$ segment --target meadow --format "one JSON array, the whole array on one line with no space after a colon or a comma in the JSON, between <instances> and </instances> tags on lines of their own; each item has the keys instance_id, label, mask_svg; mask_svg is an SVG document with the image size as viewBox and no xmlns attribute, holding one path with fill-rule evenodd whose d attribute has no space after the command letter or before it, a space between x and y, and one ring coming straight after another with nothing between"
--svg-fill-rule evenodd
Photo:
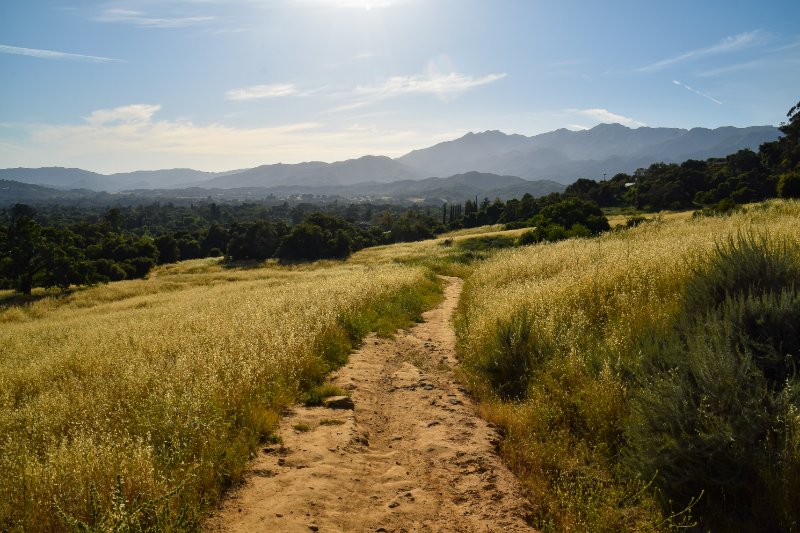
<instances>
[{"instance_id":1,"label":"meadow","mask_svg":"<svg viewBox=\"0 0 800 533\"><path fill-rule=\"evenodd\" d=\"M255 447L270 439L281 409L306 397L323 384L327 372L343 363L352 347L371 329L385 335L420 318L421 312L435 303L440 292L439 281L421 268L393 264L365 265L322 262L304 267L225 268L216 260L197 260L160 267L147 280L125 281L42 298L27 305L6 305L0 312L0 502L0 531L111 530L192 530L219 495L239 479Z\"/></svg>"},{"instance_id":2,"label":"meadow","mask_svg":"<svg viewBox=\"0 0 800 533\"><path fill-rule=\"evenodd\" d=\"M726 217L692 217L690 213L660 214L627 229L624 215L609 219L617 229L601 236L519 247L525 229L505 231L496 226L450 233L433 240L367 248L345 260L284 268L269 262L253 268L227 268L213 258L160 266L148 279L113 283L58 296L42 293L26 306L9 297L0 303L0 471L0 529L15 531L93 530L193 530L221 494L240 479L254 448L270 439L283 407L318 396L328 371L344 363L349 352L369 330L386 335L416 319L436 302L442 289L434 273L462 276L466 282L455 321L462 379L479 400L481 413L504 431L501 453L530 493L534 525L542 531L664 531L700 524L706 530L797 530L797 494L800 489L800 407L791 349L800 314L794 280L800 280L797 228L800 221L800 202L770 201ZM786 344L781 361L744 357L773 337L742 347L743 318L756 318ZM752 284L737 292L727 285L729 278ZM735 485L716 485L741 473ZM725 304L702 300L706 292Z\"/></svg>"},{"instance_id":3,"label":"meadow","mask_svg":"<svg viewBox=\"0 0 800 533\"><path fill-rule=\"evenodd\" d=\"M800 527L797 496L800 485L800 387L796 379L800 256L797 228L800 221L800 202L774 202L749 206L746 212L724 217L657 216L633 228L614 231L592 239L576 239L501 251L479 265L467 279L455 323L464 378L482 402L482 413L506 432L501 452L530 492L535 526L545 531L661 531L699 524L707 531L792 531Z\"/></svg>"}]
</instances>

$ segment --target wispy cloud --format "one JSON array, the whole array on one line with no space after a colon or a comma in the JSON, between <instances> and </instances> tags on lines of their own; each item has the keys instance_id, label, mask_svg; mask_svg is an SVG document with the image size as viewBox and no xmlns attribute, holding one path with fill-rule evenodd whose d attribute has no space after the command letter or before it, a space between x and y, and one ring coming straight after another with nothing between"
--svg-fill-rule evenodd
<instances>
[{"instance_id":1,"label":"wispy cloud","mask_svg":"<svg viewBox=\"0 0 800 533\"><path fill-rule=\"evenodd\" d=\"M590 108L586 109L567 109L566 112L572 114L576 114L588 117L603 123L617 123L629 126L637 126L635 127L647 126L644 122L639 121L632 118L611 112L609 110L602 108Z\"/></svg>"},{"instance_id":2,"label":"wispy cloud","mask_svg":"<svg viewBox=\"0 0 800 533\"><path fill-rule=\"evenodd\" d=\"M371 95L385 97L403 94L417 94L426 93L441 94L462 92L480 86L492 83L506 77L506 73L491 74L477 78L453 72L448 74L397 76L392 77L382 83L374 85L358 85L354 92L359 95Z\"/></svg>"},{"instance_id":3,"label":"wispy cloud","mask_svg":"<svg viewBox=\"0 0 800 533\"><path fill-rule=\"evenodd\" d=\"M761 36L760 32L756 31L751 31L738 34L734 36L730 36L715 44L710 46L689 51L682 54L661 60L637 69L640 72L653 72L661 70L683 62L719 54L731 52L744 49L758 43Z\"/></svg>"},{"instance_id":4,"label":"wispy cloud","mask_svg":"<svg viewBox=\"0 0 800 533\"><path fill-rule=\"evenodd\" d=\"M91 125L96 127L105 126L116 124L143 124L149 122L154 115L161 109L161 105L135 104L109 109L103 109L92 112L85 120Z\"/></svg>"},{"instance_id":5,"label":"wispy cloud","mask_svg":"<svg viewBox=\"0 0 800 533\"><path fill-rule=\"evenodd\" d=\"M70 53L57 51L27 48L5 45L0 45L0 53L19 55L47 59L73 60L78 61L84 61L96 63L100 63L122 61L118 59L88 55Z\"/></svg>"},{"instance_id":6,"label":"wispy cloud","mask_svg":"<svg viewBox=\"0 0 800 533\"><path fill-rule=\"evenodd\" d=\"M226 99L236 101L244 101L302 95L298 90L294 84L272 84L270 85L258 85L242 88L229 90L226 94Z\"/></svg>"},{"instance_id":7,"label":"wispy cloud","mask_svg":"<svg viewBox=\"0 0 800 533\"><path fill-rule=\"evenodd\" d=\"M718 105L722 105L722 102L684 83L677 80L673 80L673 84L686 89L691 92L696 94L713 102Z\"/></svg>"},{"instance_id":8,"label":"wispy cloud","mask_svg":"<svg viewBox=\"0 0 800 533\"><path fill-rule=\"evenodd\" d=\"M434 94L444 101L466 91L485 85L493 83L506 77L507 73L495 73L477 77L452 72L447 74L440 74L432 71L427 74L400 76L394 76L373 84L356 85L352 90L327 92L327 88L299 93L304 95L315 94L324 94L330 99L344 102L325 111L325 113L336 113L354 110L388 99L404 95Z\"/></svg>"},{"instance_id":9,"label":"wispy cloud","mask_svg":"<svg viewBox=\"0 0 800 533\"><path fill-rule=\"evenodd\" d=\"M93 19L96 21L110 23L124 23L142 27L163 28L178 28L208 23L217 19L213 16L183 16L161 17L148 16L145 12L127 9L114 8L107 9Z\"/></svg>"},{"instance_id":10,"label":"wispy cloud","mask_svg":"<svg viewBox=\"0 0 800 533\"><path fill-rule=\"evenodd\" d=\"M741 63L738 63L715 68L708 69L695 72L694 75L700 77L713 77L743 70L746 70L762 66L764 66L764 60L755 60Z\"/></svg>"}]
</instances>

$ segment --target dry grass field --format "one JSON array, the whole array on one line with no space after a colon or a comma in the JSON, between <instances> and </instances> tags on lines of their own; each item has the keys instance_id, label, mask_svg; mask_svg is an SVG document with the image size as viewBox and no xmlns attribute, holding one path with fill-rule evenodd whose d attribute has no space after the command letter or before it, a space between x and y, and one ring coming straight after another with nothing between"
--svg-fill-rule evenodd
<instances>
[{"instance_id":1,"label":"dry grass field","mask_svg":"<svg viewBox=\"0 0 800 533\"><path fill-rule=\"evenodd\" d=\"M434 304L442 288L433 273L457 275L467 280L455 321L462 378L481 401L482 414L505 431L502 454L532 496L534 525L545 531L661 531L692 524L693 506L666 507L652 480L631 475L625 457L644 358L643 339L669 333L683 311L688 285L704 260L730 236L749 234L797 243L800 203L777 201L748 206L747 212L727 217L694 218L685 213L658 215L632 229L623 229L625 218L612 221L621 228L596 238L516 247L521 230L505 231L492 227L449 234L433 240L364 249L345 261L290 267L225 268L217 260L197 260L161 267L146 280L120 282L20 304L0 294L0 425L0 531L48 531L68 529L191 530L218 496L239 479L254 447L271 437L282 408L298 401L320 384L369 330L389 334ZM787 464L800 463L800 418L791 409L783 418ZM772 484L786 493L794 481L785 476Z\"/></svg>"},{"instance_id":2,"label":"dry grass field","mask_svg":"<svg viewBox=\"0 0 800 533\"><path fill-rule=\"evenodd\" d=\"M665 517L658 509L651 479L634 479L621 471L626 428L630 431L631 395L642 361L642 340L667 333L682 313L689 278L696 274L699 264L732 235L767 235L775 242L797 243L800 224L800 202L772 202L749 206L747 212L729 217L695 218L682 214L662 216L632 229L611 232L594 239L576 239L502 251L479 266L465 284L456 324L460 356L473 391L484 399L484 414L507 430L503 451L512 468L524 478L536 508L537 526L548 531L576 531L659 530L681 525L688 514ZM800 458L800 422L796 407L786 411L786 457Z\"/></svg>"},{"instance_id":3,"label":"dry grass field","mask_svg":"<svg viewBox=\"0 0 800 533\"><path fill-rule=\"evenodd\" d=\"M160 268L147 280L114 283L75 292L67 296L46 298L24 306L8 306L0 312L0 515L0 531L49 531L88 526L96 530L193 529L203 509L239 476L256 444L269 437L281 409L321 382L328 370L342 364L353 345L371 329L386 333L417 318L435 300L440 286L420 267L324 263L303 267L223 268L216 260L197 260Z\"/></svg>"}]
</instances>

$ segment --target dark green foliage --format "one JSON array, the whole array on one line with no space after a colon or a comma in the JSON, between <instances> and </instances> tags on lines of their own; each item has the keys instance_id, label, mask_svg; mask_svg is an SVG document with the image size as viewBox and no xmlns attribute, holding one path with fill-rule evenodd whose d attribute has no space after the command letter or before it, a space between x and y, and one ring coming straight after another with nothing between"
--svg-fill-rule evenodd
<instances>
[{"instance_id":1,"label":"dark green foliage","mask_svg":"<svg viewBox=\"0 0 800 533\"><path fill-rule=\"evenodd\" d=\"M155 244L158 250L158 260L159 264L173 263L179 260L180 256L180 251L177 240L171 235L162 235L155 239Z\"/></svg>"},{"instance_id":2,"label":"dark green foliage","mask_svg":"<svg viewBox=\"0 0 800 533\"><path fill-rule=\"evenodd\" d=\"M94 261L93 265L97 272L101 281L118 281L126 279L127 275L126 272L119 263L109 259L102 258Z\"/></svg>"},{"instance_id":3,"label":"dark green foliage","mask_svg":"<svg viewBox=\"0 0 800 533\"><path fill-rule=\"evenodd\" d=\"M574 237L581 238L593 236L610 229L607 218L594 202L575 197L566 197L557 202L551 203L543 207L538 214L525 223L536 227L520 236L519 245L533 244L541 242L553 242Z\"/></svg>"},{"instance_id":4,"label":"dark green foliage","mask_svg":"<svg viewBox=\"0 0 800 533\"><path fill-rule=\"evenodd\" d=\"M234 260L243 260L252 259L262 261L271 257L275 254L285 231L284 227L279 227L269 222L261 220L255 222L235 224L230 229L230 237L227 248L227 255Z\"/></svg>"},{"instance_id":5,"label":"dark green foliage","mask_svg":"<svg viewBox=\"0 0 800 533\"><path fill-rule=\"evenodd\" d=\"M795 171L782 174L779 178L777 188L778 197L785 198L800 199L800 172Z\"/></svg>"},{"instance_id":6,"label":"dark green foliage","mask_svg":"<svg viewBox=\"0 0 800 533\"><path fill-rule=\"evenodd\" d=\"M275 256L284 261L294 261L313 260L329 258L342 259L348 257L352 251L363 246L364 241L369 242L369 237L363 231L342 219L319 213L314 213L305 222L294 227L282 240Z\"/></svg>"},{"instance_id":7,"label":"dark green foliage","mask_svg":"<svg viewBox=\"0 0 800 533\"><path fill-rule=\"evenodd\" d=\"M730 198L725 198L718 203L710 205L693 213L693 218L697 218L707 216L728 216L746 211L745 209Z\"/></svg>"},{"instance_id":8,"label":"dark green foliage","mask_svg":"<svg viewBox=\"0 0 800 533\"><path fill-rule=\"evenodd\" d=\"M740 235L718 245L715 251L703 260L688 283L683 313L668 334L655 335L643 341L640 348L643 360L642 377L631 399L632 413L627 424L625 464L645 480L656 474L655 483L666 500L685 506L694 497L704 494L696 509L705 525L723 531L795 531L800 523L800 509L796 499L800 489L800 425L796 414L800 406L800 381L797 370L800 359L800 251L796 243L754 235Z\"/></svg>"},{"instance_id":9,"label":"dark green foliage","mask_svg":"<svg viewBox=\"0 0 800 533\"><path fill-rule=\"evenodd\" d=\"M389 229L389 240L392 242L408 242L433 238L435 234L446 229L438 221L432 217L419 214L409 209L404 216L393 219Z\"/></svg>"},{"instance_id":10,"label":"dark green foliage","mask_svg":"<svg viewBox=\"0 0 800 533\"><path fill-rule=\"evenodd\" d=\"M35 219L35 211L27 205L17 204L12 208L9 226L0 233L2 240L0 244L0 279L3 285L11 288L23 294L30 295L34 286L49 287L57 287L65 290L71 285L82 285L96 282L96 274L92 265L86 258L82 250L75 244L80 238L69 230L41 226Z\"/></svg>"},{"instance_id":11,"label":"dark green foliage","mask_svg":"<svg viewBox=\"0 0 800 533\"><path fill-rule=\"evenodd\" d=\"M578 198L565 198L564 200L547 206L542 209L538 216L537 223L540 221L546 224L553 224L561 226L565 228L571 228L578 223L588 229L593 235L610 229L607 219L596 203Z\"/></svg>"},{"instance_id":12,"label":"dark green foliage","mask_svg":"<svg viewBox=\"0 0 800 533\"><path fill-rule=\"evenodd\" d=\"M478 363L478 372L486 377L494 392L500 397L507 400L519 400L525 397L530 380L534 379L536 372L554 353L553 347L547 345L537 333L536 327L526 309L521 309L506 322L498 324L491 354Z\"/></svg>"},{"instance_id":13,"label":"dark green foliage","mask_svg":"<svg viewBox=\"0 0 800 533\"><path fill-rule=\"evenodd\" d=\"M458 250L478 252L509 248L515 246L515 240L510 237L499 235L495 236L477 237L462 240L457 243ZM452 246L452 240L450 244Z\"/></svg>"},{"instance_id":14,"label":"dark green foliage","mask_svg":"<svg viewBox=\"0 0 800 533\"><path fill-rule=\"evenodd\" d=\"M680 165L675 164L657 163L652 165L648 168L637 171L635 179L630 180L636 184L627 191L626 196L633 206L639 209L656 211L664 209L685 209L693 207L693 199L698 192L705 189L707 166L705 162L690 160Z\"/></svg>"},{"instance_id":15,"label":"dark green foliage","mask_svg":"<svg viewBox=\"0 0 800 533\"><path fill-rule=\"evenodd\" d=\"M228 231L222 226L213 222L209 227L201 242L202 248L206 255L215 255L210 252L213 250L226 250L230 239ZM217 256L222 254L218 253Z\"/></svg>"},{"instance_id":16,"label":"dark green foliage","mask_svg":"<svg viewBox=\"0 0 800 533\"><path fill-rule=\"evenodd\" d=\"M737 203L742 203L758 201L775 196L776 180L767 167L763 165L762 160L757 154L750 150L741 150L722 159L714 161L709 165L708 180L708 186L705 191L698 192L695 197L695 202L702 205L715 203L725 199L729 199Z\"/></svg>"},{"instance_id":17,"label":"dark green foliage","mask_svg":"<svg viewBox=\"0 0 800 533\"><path fill-rule=\"evenodd\" d=\"M648 222L651 220L641 215L633 215L635 216L628 217L624 226L629 229L639 226Z\"/></svg>"},{"instance_id":18,"label":"dark green foliage","mask_svg":"<svg viewBox=\"0 0 800 533\"><path fill-rule=\"evenodd\" d=\"M597 202L602 207L632 206L638 209L649 211L690 209L695 207L720 205L725 199L737 204L759 201L778 195L785 198L800 198L800 187L797 176L800 169L800 102L787 112L788 121L780 126L783 136L778 140L762 144L757 153L746 148L723 158L711 158L705 161L688 160L680 164L670 163L655 163L646 168L638 169L633 176L618 174L610 180L597 182L586 179L580 179L568 187L565 194ZM503 221L521 220L513 217Z\"/></svg>"},{"instance_id":19,"label":"dark green foliage","mask_svg":"<svg viewBox=\"0 0 800 533\"><path fill-rule=\"evenodd\" d=\"M786 288L800 286L800 247L796 242L785 239L773 239L764 234L739 234L730 237L725 241L716 243L713 253L709 254L693 271L693 275L687 283L685 301L683 308L686 316L694 316L711 311L731 298L768 293L779 293Z\"/></svg>"},{"instance_id":20,"label":"dark green foliage","mask_svg":"<svg viewBox=\"0 0 800 533\"><path fill-rule=\"evenodd\" d=\"M135 257L127 261L133 268L133 274L132 278L143 278L147 276L150 271L156 264L152 257Z\"/></svg>"},{"instance_id":21,"label":"dark green foliage","mask_svg":"<svg viewBox=\"0 0 800 533\"><path fill-rule=\"evenodd\" d=\"M290 233L282 240L278 253L278 257L284 260L294 261L301 260L315 260L324 257L329 253L333 256L328 244L331 240L332 236L324 231L321 227L313 224L303 223L294 227Z\"/></svg>"},{"instance_id":22,"label":"dark green foliage","mask_svg":"<svg viewBox=\"0 0 800 533\"><path fill-rule=\"evenodd\" d=\"M468 264L476 261L485 259L490 256L493 251L518 246L518 240L514 238L505 236L489 236L487 237L475 237L457 241L456 246L458 253L451 256L452 260L464 264ZM447 246L453 246L453 241L448 239L441 244Z\"/></svg>"},{"instance_id":23,"label":"dark green foliage","mask_svg":"<svg viewBox=\"0 0 800 533\"><path fill-rule=\"evenodd\" d=\"M619 207L627 205L625 198L626 184L633 181L632 177L623 173L619 173L610 179L597 182L593 180L582 178L567 187L565 193L567 195L574 196L597 203L601 207Z\"/></svg>"}]
</instances>

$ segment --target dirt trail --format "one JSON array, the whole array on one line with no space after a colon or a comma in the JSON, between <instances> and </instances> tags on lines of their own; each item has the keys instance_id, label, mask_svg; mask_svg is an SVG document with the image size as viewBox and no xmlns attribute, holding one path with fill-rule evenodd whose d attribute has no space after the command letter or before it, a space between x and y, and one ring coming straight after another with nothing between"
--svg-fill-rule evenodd
<instances>
[{"instance_id":1,"label":"dirt trail","mask_svg":"<svg viewBox=\"0 0 800 533\"><path fill-rule=\"evenodd\" d=\"M206 531L321 532L486 532L533 531L523 520L527 506L517 482L495 453L497 433L475 414L473 402L453 379L455 337L450 322L463 283L459 278L447 278L444 304L424 314L424 322L388 340L369 335L362 347L352 354L348 364L334 375L334 383L350 391L356 409L297 408L281 422L279 432L284 445L266 447L253 462L251 472L242 488L232 494L206 525Z\"/></svg>"}]
</instances>

